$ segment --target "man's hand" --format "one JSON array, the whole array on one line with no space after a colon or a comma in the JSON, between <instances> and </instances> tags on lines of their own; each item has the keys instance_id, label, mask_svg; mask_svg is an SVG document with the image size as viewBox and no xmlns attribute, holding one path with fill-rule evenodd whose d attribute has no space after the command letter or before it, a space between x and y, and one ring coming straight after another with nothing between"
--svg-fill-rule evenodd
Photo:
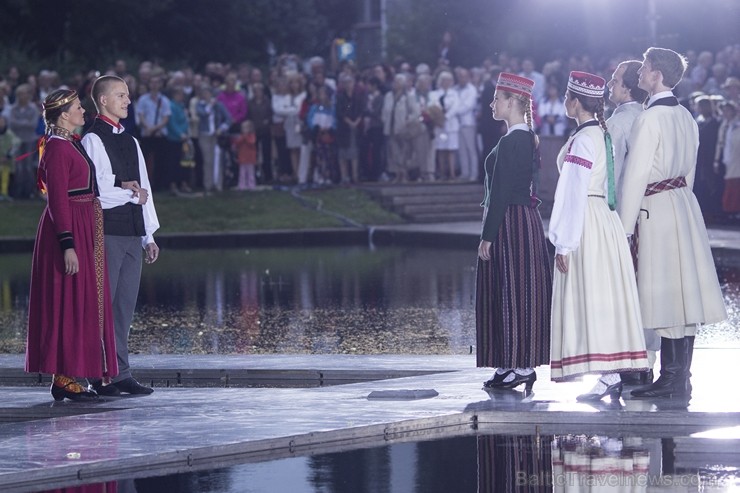
<instances>
[{"instance_id":1,"label":"man's hand","mask_svg":"<svg viewBox=\"0 0 740 493\"><path fill-rule=\"evenodd\" d=\"M138 202L139 205L143 205L148 201L149 193L146 189L140 188L138 192L139 201Z\"/></svg>"},{"instance_id":2,"label":"man's hand","mask_svg":"<svg viewBox=\"0 0 740 493\"><path fill-rule=\"evenodd\" d=\"M146 245L145 250L145 263L150 264L154 263L158 259L159 253L159 247L153 242Z\"/></svg>"},{"instance_id":3,"label":"man's hand","mask_svg":"<svg viewBox=\"0 0 740 493\"><path fill-rule=\"evenodd\" d=\"M140 186L138 182L138 181L135 180L131 181L122 182L120 187L126 190L131 190L133 193L133 197L135 197L139 196Z\"/></svg>"}]
</instances>

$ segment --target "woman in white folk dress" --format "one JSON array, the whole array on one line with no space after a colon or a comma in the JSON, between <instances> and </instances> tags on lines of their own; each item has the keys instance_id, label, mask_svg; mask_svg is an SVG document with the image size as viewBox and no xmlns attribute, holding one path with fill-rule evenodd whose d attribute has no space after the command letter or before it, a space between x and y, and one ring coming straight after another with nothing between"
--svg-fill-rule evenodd
<instances>
[{"instance_id":1,"label":"woman in white folk dress","mask_svg":"<svg viewBox=\"0 0 740 493\"><path fill-rule=\"evenodd\" d=\"M549 237L556 249L552 305L551 350L551 378L555 381L572 380L585 374L599 374L600 378L592 390L577 397L578 401L598 401L608 395L615 401L621 396L622 387L619 372L644 371L648 366L634 270L625 232L615 210L616 204L611 140L603 117L605 80L595 75L583 72L571 72L565 99L566 114L579 125L559 153L557 164L560 172L549 227Z\"/></svg>"}]
</instances>

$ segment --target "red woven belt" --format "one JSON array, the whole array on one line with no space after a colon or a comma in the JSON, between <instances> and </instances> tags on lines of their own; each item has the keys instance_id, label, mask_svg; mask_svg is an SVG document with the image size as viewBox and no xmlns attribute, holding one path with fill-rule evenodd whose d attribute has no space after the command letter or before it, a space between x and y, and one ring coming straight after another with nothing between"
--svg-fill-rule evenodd
<instances>
[{"instance_id":1,"label":"red woven belt","mask_svg":"<svg viewBox=\"0 0 740 493\"><path fill-rule=\"evenodd\" d=\"M685 177L681 176L672 178L661 181L648 184L644 195L649 196L665 191L686 187L687 185Z\"/></svg>"}]
</instances>

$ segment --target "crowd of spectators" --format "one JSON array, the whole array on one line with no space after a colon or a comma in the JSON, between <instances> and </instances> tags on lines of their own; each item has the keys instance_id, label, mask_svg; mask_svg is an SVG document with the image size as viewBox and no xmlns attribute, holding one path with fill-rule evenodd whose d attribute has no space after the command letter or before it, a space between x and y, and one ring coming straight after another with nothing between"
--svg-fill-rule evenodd
<instances>
[{"instance_id":1,"label":"crowd of spectators","mask_svg":"<svg viewBox=\"0 0 740 493\"><path fill-rule=\"evenodd\" d=\"M573 124L564 115L563 96L569 71L578 70L600 74L608 80L617 64L626 59L641 59L640 54L620 55L596 61L587 56L556 57L538 66L533 58L500 53L475 67L460 67L450 60L448 48L442 45L436 65L421 63L414 65L405 60L359 68L350 61L339 63L314 57L305 60L290 54L279 56L270 67L212 62L197 70L191 67L172 68L145 60L132 72L126 62L118 59L103 71L126 80L133 100L123 127L140 139L155 190L184 196L199 191L209 194L228 189L251 190L260 185L293 184L308 186L342 185L370 181L479 181L484 158L506 129L492 119L489 107L500 71L514 72L534 80L535 129L542 138L565 138ZM726 179L739 178L737 105L740 91L740 46L729 46L716 52L686 52L691 67L675 93L694 113L702 131L695 190L708 217L740 213L718 200ZM0 198L27 198L35 196L35 145L42 131L39 102L52 90L63 85L80 91L89 119L95 114L88 92L99 72L79 73L64 79L54 70L42 70L37 74L24 74L21 67L12 67L0 76Z\"/></svg>"}]
</instances>

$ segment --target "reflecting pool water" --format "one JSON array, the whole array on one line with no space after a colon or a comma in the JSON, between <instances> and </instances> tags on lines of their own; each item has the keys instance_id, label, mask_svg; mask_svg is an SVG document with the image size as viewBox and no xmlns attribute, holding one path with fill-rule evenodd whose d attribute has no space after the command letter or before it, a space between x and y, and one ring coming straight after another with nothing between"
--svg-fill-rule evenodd
<instances>
[{"instance_id":1,"label":"reflecting pool water","mask_svg":"<svg viewBox=\"0 0 740 493\"><path fill-rule=\"evenodd\" d=\"M184 493L287 492L296 493L313 492L360 493L364 492L439 493L575 492L594 491L619 493L657 491L665 492L734 491L740 486L740 449L736 440L709 440L691 436L646 438L633 436L566 435L474 435L422 442L399 443L380 447L238 465L232 467L155 477L137 478L114 482L119 491L143 493L177 492Z\"/></svg>"},{"instance_id":2,"label":"reflecting pool water","mask_svg":"<svg viewBox=\"0 0 740 493\"><path fill-rule=\"evenodd\" d=\"M445 354L470 352L475 341L474 296L476 251L454 249L385 247L371 250L363 247L334 248L288 248L216 250L165 250L157 263L144 268L137 313L132 328L131 347L134 352L180 354L318 353L325 354ZM0 260L0 352L23 353L31 255L1 255ZM730 315L730 321L701 329L697 344L720 346L740 346L740 264L734 256L717 256L717 266Z\"/></svg>"}]
</instances>

